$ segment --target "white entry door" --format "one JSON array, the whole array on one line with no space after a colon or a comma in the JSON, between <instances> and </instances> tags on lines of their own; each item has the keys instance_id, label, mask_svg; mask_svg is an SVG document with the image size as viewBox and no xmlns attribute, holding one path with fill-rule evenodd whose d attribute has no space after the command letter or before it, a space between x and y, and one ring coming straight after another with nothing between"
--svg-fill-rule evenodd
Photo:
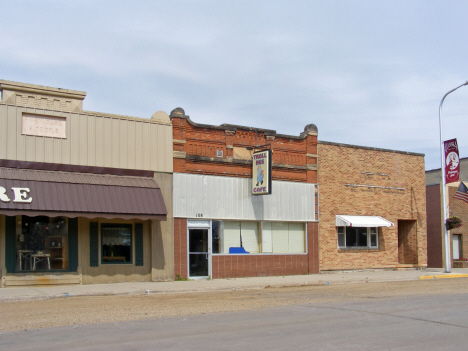
<instances>
[{"instance_id":1,"label":"white entry door","mask_svg":"<svg viewBox=\"0 0 468 351\"><path fill-rule=\"evenodd\" d=\"M211 276L211 254L212 250L211 245L211 221L207 220L203 221L189 220L188 223L188 274L191 279L207 278Z\"/></svg>"},{"instance_id":2,"label":"white entry door","mask_svg":"<svg viewBox=\"0 0 468 351\"><path fill-rule=\"evenodd\" d=\"M453 259L456 260L460 259L461 240L461 235L459 234L454 234L452 235L453 247Z\"/></svg>"}]
</instances>

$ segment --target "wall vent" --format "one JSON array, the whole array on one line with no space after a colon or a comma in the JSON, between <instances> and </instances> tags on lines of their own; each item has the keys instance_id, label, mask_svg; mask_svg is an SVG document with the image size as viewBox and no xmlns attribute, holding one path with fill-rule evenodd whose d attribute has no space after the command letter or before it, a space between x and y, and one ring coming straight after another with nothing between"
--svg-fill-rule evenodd
<instances>
[{"instance_id":1,"label":"wall vent","mask_svg":"<svg viewBox=\"0 0 468 351\"><path fill-rule=\"evenodd\" d=\"M217 150L217 156L218 158L222 158L223 156L223 151L221 150Z\"/></svg>"}]
</instances>

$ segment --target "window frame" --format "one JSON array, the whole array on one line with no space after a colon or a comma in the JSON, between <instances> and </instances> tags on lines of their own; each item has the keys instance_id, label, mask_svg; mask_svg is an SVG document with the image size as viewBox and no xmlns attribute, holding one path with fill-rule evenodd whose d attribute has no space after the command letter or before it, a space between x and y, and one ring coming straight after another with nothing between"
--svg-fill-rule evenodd
<instances>
[{"instance_id":1,"label":"window frame","mask_svg":"<svg viewBox=\"0 0 468 351\"><path fill-rule=\"evenodd\" d=\"M13 219L14 228L11 232L13 237L12 244L14 255L14 262L11 266L12 273L21 273L36 274L54 272L71 272L74 262L72 262L74 251L77 247L73 245L73 229L71 219L64 216L53 216L43 215L33 216L26 214L11 216ZM32 254L36 254L41 251L44 255L45 260L37 261L39 265L43 265L47 268L42 268L32 269L33 264L31 259ZM39 237L32 238L31 226L34 222L42 224L44 227L35 234ZM6 238L7 242L9 238L9 233L7 230ZM6 242L5 249L8 250L9 245ZM17 258L19 252L23 253ZM36 241L41 238L40 243ZM56 267L61 265L63 267Z\"/></svg>"},{"instance_id":2,"label":"window frame","mask_svg":"<svg viewBox=\"0 0 468 351\"><path fill-rule=\"evenodd\" d=\"M224 234L225 222L236 222L243 223L248 222L257 224L258 236L258 246L259 252L249 252L249 254L254 255L303 255L308 254L308 247L307 243L308 237L308 222L270 221L260 221L238 220L230 220L214 219L210 222L219 222L219 228L217 240L219 240L219 246L221 251L224 246L224 240L225 242ZM289 224L291 223L300 224L302 228L303 252L264 252L264 225L267 223L282 223L286 225L288 232L288 236L287 240L289 240ZM215 252L216 251L213 246L212 251L212 255L234 255L227 252ZM213 240L213 237L210 239Z\"/></svg>"},{"instance_id":3,"label":"window frame","mask_svg":"<svg viewBox=\"0 0 468 351\"><path fill-rule=\"evenodd\" d=\"M378 227L348 227L351 228L366 228L366 234L367 246L346 246L347 232L347 226L338 226L336 231L337 235L337 245L338 249L343 250L375 250L379 249L379 232ZM372 242L375 240L376 245L372 245ZM345 245L340 245L341 242Z\"/></svg>"},{"instance_id":4,"label":"window frame","mask_svg":"<svg viewBox=\"0 0 468 351\"><path fill-rule=\"evenodd\" d=\"M100 261L101 265L111 265L115 264L120 265L133 265L134 261L134 254L133 252L135 244L134 233L135 235L134 225L130 223L100 223L99 230L100 257ZM131 233L130 236L130 254L129 261L119 262L112 262L104 261L104 255L103 232L103 227L112 228L121 227L125 227L129 228Z\"/></svg>"}]
</instances>

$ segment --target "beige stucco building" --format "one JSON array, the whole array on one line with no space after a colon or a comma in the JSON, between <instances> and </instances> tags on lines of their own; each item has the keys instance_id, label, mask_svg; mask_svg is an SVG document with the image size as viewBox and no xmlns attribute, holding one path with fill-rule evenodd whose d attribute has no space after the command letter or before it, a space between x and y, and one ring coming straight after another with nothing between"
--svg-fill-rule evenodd
<instances>
[{"instance_id":1,"label":"beige stucco building","mask_svg":"<svg viewBox=\"0 0 468 351\"><path fill-rule=\"evenodd\" d=\"M83 110L84 92L0 80L0 250L1 286L32 284L85 283L100 283L130 281L169 280L174 278L172 199L172 173L173 169L172 124L165 112L157 112L150 118L137 118Z\"/></svg>"}]
</instances>

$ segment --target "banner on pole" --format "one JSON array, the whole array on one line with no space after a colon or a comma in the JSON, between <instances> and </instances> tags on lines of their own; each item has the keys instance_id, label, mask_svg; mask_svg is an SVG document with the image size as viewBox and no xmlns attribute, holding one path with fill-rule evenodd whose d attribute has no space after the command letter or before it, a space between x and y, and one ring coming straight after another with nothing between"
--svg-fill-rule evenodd
<instances>
[{"instance_id":1,"label":"banner on pole","mask_svg":"<svg viewBox=\"0 0 468 351\"><path fill-rule=\"evenodd\" d=\"M459 161L459 153L457 141L455 138L450 140L444 141L445 159L445 175L446 183L450 183L459 181L460 170Z\"/></svg>"}]
</instances>

